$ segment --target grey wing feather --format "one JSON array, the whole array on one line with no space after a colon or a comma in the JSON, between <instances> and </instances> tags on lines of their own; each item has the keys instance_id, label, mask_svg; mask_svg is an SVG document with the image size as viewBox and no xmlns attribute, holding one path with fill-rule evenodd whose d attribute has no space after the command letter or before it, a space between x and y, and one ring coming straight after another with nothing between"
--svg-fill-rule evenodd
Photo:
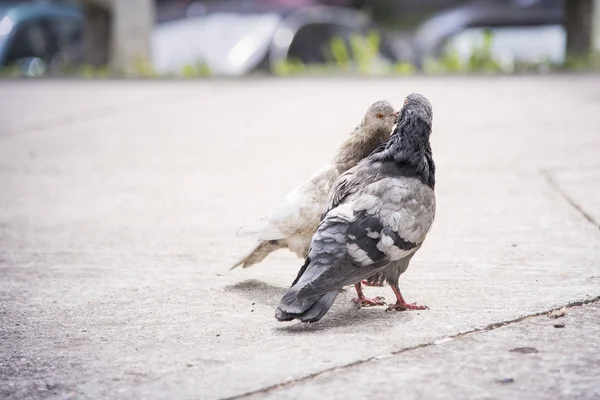
<instances>
[{"instance_id":1,"label":"grey wing feather","mask_svg":"<svg viewBox=\"0 0 600 400\"><path fill-rule=\"evenodd\" d=\"M346 197L358 189L352 185L352 181L355 176L354 174L355 170L351 169L343 174L335 181L329 197L328 207L325 214L331 210L339 205L343 200Z\"/></svg>"},{"instance_id":2,"label":"grey wing feather","mask_svg":"<svg viewBox=\"0 0 600 400\"><path fill-rule=\"evenodd\" d=\"M321 295L330 291L359 281L371 275L389 262L385 254L376 248L380 238L372 233L381 231L382 226L377 217L369 215L364 211L356 213L349 203L338 207L328 214L315 235L309 255L311 262L303 275L299 280L301 288L297 295L298 299L305 299Z\"/></svg>"},{"instance_id":3,"label":"grey wing feather","mask_svg":"<svg viewBox=\"0 0 600 400\"><path fill-rule=\"evenodd\" d=\"M338 261L315 279L301 289L297 295L297 299L309 299L318 296L347 285L354 284L365 278L368 278L390 262L387 260L383 260L365 267L358 266L348 259L343 259Z\"/></svg>"},{"instance_id":4,"label":"grey wing feather","mask_svg":"<svg viewBox=\"0 0 600 400\"><path fill-rule=\"evenodd\" d=\"M414 178L386 178L377 183L377 188L374 184L374 196L381 198L381 207L379 215L385 227L389 227L397 237L395 241L403 241L418 244L423 242L433 223L436 207L434 191ZM377 192L383 192L379 196Z\"/></svg>"},{"instance_id":5,"label":"grey wing feather","mask_svg":"<svg viewBox=\"0 0 600 400\"><path fill-rule=\"evenodd\" d=\"M342 203L347 198L351 195L356 193L367 184L369 183L369 177L374 177L374 175L367 172L374 166L367 160L362 160L359 164L340 175L334 182L329 197L327 210L324 215L328 212Z\"/></svg>"},{"instance_id":6,"label":"grey wing feather","mask_svg":"<svg viewBox=\"0 0 600 400\"><path fill-rule=\"evenodd\" d=\"M307 322L312 322L320 320L327 312L332 305L339 292L337 291L332 291L326 294L317 300L308 310L304 312L302 317L302 321Z\"/></svg>"},{"instance_id":7,"label":"grey wing feather","mask_svg":"<svg viewBox=\"0 0 600 400\"><path fill-rule=\"evenodd\" d=\"M346 197L346 202L331 210L318 230L317 235L331 235L327 228L330 219L342 217L344 230L339 232L345 236L345 255L334 260L322 256L320 247L314 247L309 256L317 268L319 262L325 261L318 274L311 274L310 279L298 293L298 298L307 298L325 293L335 288L355 283L361 279L370 277L389 264L410 256L417 251L432 225L435 212L435 197L432 190L415 178L383 178L362 188L361 192Z\"/></svg>"}]
</instances>

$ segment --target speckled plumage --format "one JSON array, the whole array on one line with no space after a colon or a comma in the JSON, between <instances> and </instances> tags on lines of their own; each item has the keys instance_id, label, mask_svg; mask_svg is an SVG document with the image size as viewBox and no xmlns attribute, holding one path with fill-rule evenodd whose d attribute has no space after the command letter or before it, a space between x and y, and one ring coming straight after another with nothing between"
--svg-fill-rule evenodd
<instances>
[{"instance_id":1,"label":"speckled plumage","mask_svg":"<svg viewBox=\"0 0 600 400\"><path fill-rule=\"evenodd\" d=\"M367 158L337 178L331 194L328 209L312 240L308 258L291 288L284 295L276 311L276 318L283 321L298 319L304 322L318 321L328 310L342 287L368 279L374 282L385 279L397 289L398 276L407 269L410 260L423 243L434 221L436 205L434 189L435 183L435 167L429 142L432 117L431 105L426 98L418 94L410 94L402 111L397 127L390 140Z\"/></svg>"},{"instance_id":2,"label":"speckled plumage","mask_svg":"<svg viewBox=\"0 0 600 400\"><path fill-rule=\"evenodd\" d=\"M383 100L376 102L370 106L361 122L339 148L332 163L323 167L318 171L307 181L290 192L280 204L268 215L243 227L237 232L237 236L253 237L260 240L251 252L236 263L232 268L240 266L246 268L261 261L272 252L279 249L287 248L301 258L307 257L311 239L317 228L321 218L327 207L328 196L333 186L334 181L343 173L373 152L377 147L388 140L397 119L397 113L388 101Z\"/></svg>"}]
</instances>

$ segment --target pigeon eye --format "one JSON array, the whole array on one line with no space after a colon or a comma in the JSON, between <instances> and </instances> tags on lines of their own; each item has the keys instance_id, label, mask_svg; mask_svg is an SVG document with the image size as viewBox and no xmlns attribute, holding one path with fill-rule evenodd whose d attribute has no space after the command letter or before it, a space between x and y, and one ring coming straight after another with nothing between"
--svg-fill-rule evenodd
<instances>
[{"instance_id":1,"label":"pigeon eye","mask_svg":"<svg viewBox=\"0 0 600 400\"><path fill-rule=\"evenodd\" d=\"M383 119L384 117L384 115L380 113L379 113L375 116L379 119Z\"/></svg>"}]
</instances>

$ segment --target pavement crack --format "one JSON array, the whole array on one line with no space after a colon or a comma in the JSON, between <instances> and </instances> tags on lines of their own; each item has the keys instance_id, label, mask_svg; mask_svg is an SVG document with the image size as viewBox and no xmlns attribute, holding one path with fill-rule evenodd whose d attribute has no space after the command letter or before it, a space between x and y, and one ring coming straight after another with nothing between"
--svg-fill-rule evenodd
<instances>
[{"instance_id":1,"label":"pavement crack","mask_svg":"<svg viewBox=\"0 0 600 400\"><path fill-rule=\"evenodd\" d=\"M550 171L544 170L540 172L546 179L550 186L556 191L576 210L589 222L597 228L600 229L600 222L595 220L590 214L586 212L582 206L580 205L571 197L568 194L560 185L556 180Z\"/></svg>"},{"instance_id":2,"label":"pavement crack","mask_svg":"<svg viewBox=\"0 0 600 400\"><path fill-rule=\"evenodd\" d=\"M421 344L405 348L385 354L376 355L365 359L342 365L329 368L301 377L238 395L220 399L223 400L235 400L247 398L251 396L268 393L277 390L293 386L298 383L301 383L326 374L346 370L364 364L378 361L385 358L412 351L436 345L453 339L465 337L469 335L488 332L532 318L540 317L564 308L568 309L571 308L590 304L600 302L600 295L590 299L574 301L562 306L555 307L551 309L503 321L490 324L482 328L476 328L463 332L437 339L431 342Z\"/></svg>"}]
</instances>

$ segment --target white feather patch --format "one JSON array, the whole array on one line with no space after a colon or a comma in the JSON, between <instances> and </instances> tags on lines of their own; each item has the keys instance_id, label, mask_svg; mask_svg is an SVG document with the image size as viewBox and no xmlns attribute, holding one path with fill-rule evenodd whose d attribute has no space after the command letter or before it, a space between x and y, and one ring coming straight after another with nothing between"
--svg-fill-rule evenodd
<instances>
[{"instance_id":1,"label":"white feather patch","mask_svg":"<svg viewBox=\"0 0 600 400\"><path fill-rule=\"evenodd\" d=\"M383 253L392 261L396 261L404 258L414 252L414 249L408 250L403 250L394 245L394 241L391 237L386 235L382 235L381 238L377 244L377 249Z\"/></svg>"},{"instance_id":2,"label":"white feather patch","mask_svg":"<svg viewBox=\"0 0 600 400\"><path fill-rule=\"evenodd\" d=\"M328 217L336 217L347 221L350 222L354 220L354 212L350 204L348 203L344 203L333 209L328 213Z\"/></svg>"},{"instance_id":3,"label":"white feather patch","mask_svg":"<svg viewBox=\"0 0 600 400\"><path fill-rule=\"evenodd\" d=\"M354 200L353 205L353 209L358 212L363 210L372 215L378 212L381 206L381 200L375 196L371 195L361 195Z\"/></svg>"},{"instance_id":4,"label":"white feather patch","mask_svg":"<svg viewBox=\"0 0 600 400\"><path fill-rule=\"evenodd\" d=\"M348 253L353 260L360 266L367 266L373 264L373 260L367 255L367 252L360 248L357 244L354 243L347 246Z\"/></svg>"},{"instance_id":5,"label":"white feather patch","mask_svg":"<svg viewBox=\"0 0 600 400\"><path fill-rule=\"evenodd\" d=\"M379 232L372 231L368 229L367 237L368 236L370 238L375 239L379 238L380 234Z\"/></svg>"}]
</instances>

